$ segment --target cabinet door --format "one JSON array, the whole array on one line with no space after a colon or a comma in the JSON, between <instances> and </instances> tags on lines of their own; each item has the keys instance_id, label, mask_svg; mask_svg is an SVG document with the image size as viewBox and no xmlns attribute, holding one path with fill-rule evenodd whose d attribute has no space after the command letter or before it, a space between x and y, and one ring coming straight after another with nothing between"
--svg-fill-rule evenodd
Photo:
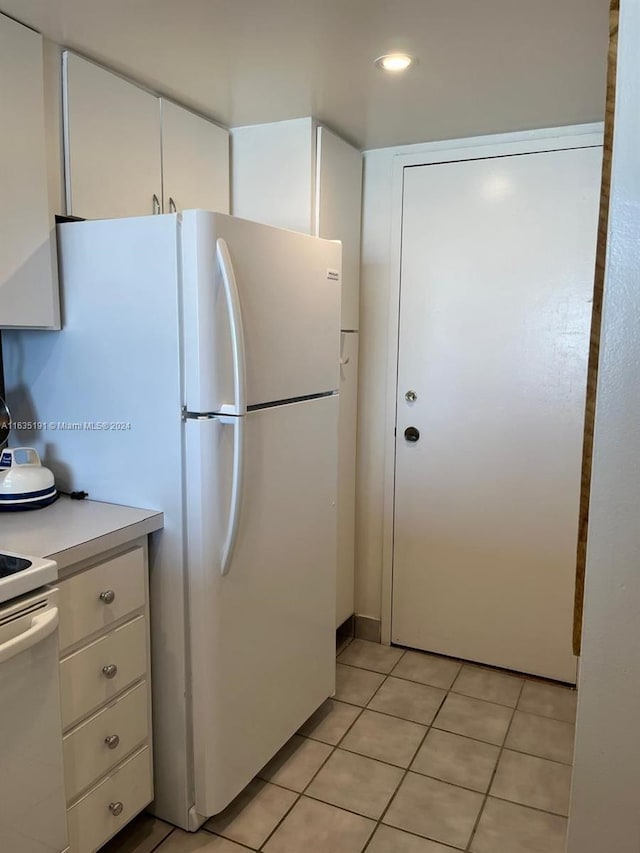
<instances>
[{"instance_id":1,"label":"cabinet door","mask_svg":"<svg viewBox=\"0 0 640 853\"><path fill-rule=\"evenodd\" d=\"M180 210L197 208L224 213L229 213L229 136L228 131L197 115L162 98L161 104L162 119L163 209L165 213Z\"/></svg>"},{"instance_id":2,"label":"cabinet door","mask_svg":"<svg viewBox=\"0 0 640 853\"><path fill-rule=\"evenodd\" d=\"M111 218L152 214L160 210L161 180L160 108L156 97L115 75L69 52L64 53L64 117L67 213L86 218Z\"/></svg>"},{"instance_id":3,"label":"cabinet door","mask_svg":"<svg viewBox=\"0 0 640 853\"><path fill-rule=\"evenodd\" d=\"M42 40L38 34L0 15L0 113L5 120L0 140L0 232L2 239L0 254L0 327L21 326L59 328L59 309L54 244L47 189Z\"/></svg>"},{"instance_id":4,"label":"cabinet door","mask_svg":"<svg viewBox=\"0 0 640 853\"><path fill-rule=\"evenodd\" d=\"M359 329L359 283L362 181L362 156L359 151L325 128L319 127L317 132L316 215L316 233L319 237L341 240L343 246L342 267L342 302L341 329L353 331Z\"/></svg>"},{"instance_id":5,"label":"cabinet door","mask_svg":"<svg viewBox=\"0 0 640 853\"><path fill-rule=\"evenodd\" d=\"M310 117L236 128L231 130L232 154L232 211L234 216L309 234L313 233L314 198L313 193L314 169L314 122Z\"/></svg>"},{"instance_id":6,"label":"cabinet door","mask_svg":"<svg viewBox=\"0 0 640 853\"><path fill-rule=\"evenodd\" d=\"M338 506L337 529L338 551L336 587L336 628L354 613L355 533L356 450L358 358L358 333L342 332L341 337L339 413L338 428Z\"/></svg>"}]
</instances>

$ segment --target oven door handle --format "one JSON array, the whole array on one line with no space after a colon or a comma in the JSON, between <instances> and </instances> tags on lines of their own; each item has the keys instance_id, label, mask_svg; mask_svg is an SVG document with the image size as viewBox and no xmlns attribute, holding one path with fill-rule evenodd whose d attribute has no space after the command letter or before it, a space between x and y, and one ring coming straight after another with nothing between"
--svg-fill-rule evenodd
<instances>
[{"instance_id":1,"label":"oven door handle","mask_svg":"<svg viewBox=\"0 0 640 853\"><path fill-rule=\"evenodd\" d=\"M0 645L0 664L4 663L12 658L34 646L51 635L58 626L59 620L58 607L49 608L45 613L32 616L30 627L24 632Z\"/></svg>"}]
</instances>

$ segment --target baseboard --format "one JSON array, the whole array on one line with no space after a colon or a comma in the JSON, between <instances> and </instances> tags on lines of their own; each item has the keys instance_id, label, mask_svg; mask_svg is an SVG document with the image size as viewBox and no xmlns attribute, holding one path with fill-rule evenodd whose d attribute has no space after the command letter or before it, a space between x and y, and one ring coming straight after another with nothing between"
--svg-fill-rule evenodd
<instances>
[{"instance_id":1,"label":"baseboard","mask_svg":"<svg viewBox=\"0 0 640 853\"><path fill-rule=\"evenodd\" d=\"M336 630L336 637L341 639L347 637L352 638L355 634L355 617L352 613L344 622L340 624Z\"/></svg>"},{"instance_id":2,"label":"baseboard","mask_svg":"<svg viewBox=\"0 0 640 853\"><path fill-rule=\"evenodd\" d=\"M355 615L355 637L361 639L377 643L381 643L381 620L369 616Z\"/></svg>"}]
</instances>

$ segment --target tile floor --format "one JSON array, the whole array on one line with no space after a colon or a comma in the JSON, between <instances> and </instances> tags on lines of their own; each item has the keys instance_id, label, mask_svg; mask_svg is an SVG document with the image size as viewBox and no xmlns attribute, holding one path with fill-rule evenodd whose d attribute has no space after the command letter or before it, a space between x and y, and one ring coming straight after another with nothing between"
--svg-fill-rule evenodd
<instances>
[{"instance_id":1,"label":"tile floor","mask_svg":"<svg viewBox=\"0 0 640 853\"><path fill-rule=\"evenodd\" d=\"M103 849L103 853L244 853L248 850L269 853L443 853L563 853L569 797L576 702L576 691L542 681L511 675L441 657L355 640L342 642L337 659L337 689L335 698L327 701L224 812L209 821L199 833L188 834L144 814Z\"/></svg>"}]
</instances>

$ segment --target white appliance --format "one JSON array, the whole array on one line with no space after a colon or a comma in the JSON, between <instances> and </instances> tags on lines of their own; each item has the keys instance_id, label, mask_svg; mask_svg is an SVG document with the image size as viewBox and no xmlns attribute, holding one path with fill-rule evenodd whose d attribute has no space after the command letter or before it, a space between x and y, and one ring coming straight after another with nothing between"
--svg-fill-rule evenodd
<instances>
[{"instance_id":1,"label":"white appliance","mask_svg":"<svg viewBox=\"0 0 640 853\"><path fill-rule=\"evenodd\" d=\"M58 227L64 314L62 332L3 332L6 385L15 421L40 421L43 428L27 435L51 466L62 489L84 489L95 499L163 509L166 527L152 544L151 608L154 691L155 813L190 830L224 808L334 689L337 442L341 244L217 214L189 210L179 215L71 223Z\"/></svg>"},{"instance_id":2,"label":"white appliance","mask_svg":"<svg viewBox=\"0 0 640 853\"><path fill-rule=\"evenodd\" d=\"M66 806L65 802L59 681L57 628L58 624L57 589L45 588L0 605L0 850L15 853L63 853L67 848ZM1 576L0 583L9 579L2 589L7 594L9 581L20 572L16 556L9 555L9 573ZM0 574L3 570L6 555L0 555Z\"/></svg>"},{"instance_id":3,"label":"white appliance","mask_svg":"<svg viewBox=\"0 0 640 853\"><path fill-rule=\"evenodd\" d=\"M58 497L52 472L43 466L36 450L28 447L6 448L0 452L0 511L19 511L41 508L55 501Z\"/></svg>"}]
</instances>

